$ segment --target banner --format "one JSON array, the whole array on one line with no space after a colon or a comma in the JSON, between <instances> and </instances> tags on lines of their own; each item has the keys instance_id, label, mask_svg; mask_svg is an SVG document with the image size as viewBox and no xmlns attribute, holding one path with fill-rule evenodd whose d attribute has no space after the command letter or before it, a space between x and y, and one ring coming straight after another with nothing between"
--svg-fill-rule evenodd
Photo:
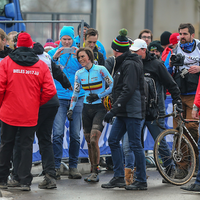
<instances>
[{"instance_id":1,"label":"banner","mask_svg":"<svg viewBox=\"0 0 200 200\"><path fill-rule=\"evenodd\" d=\"M104 127L103 131L99 140L100 154L102 155L106 155L111 153L108 144L108 139L110 131L112 126L111 125L106 123L105 127ZM63 158L69 157L68 151L69 143L69 124L68 120L66 120L65 127L65 129L63 141ZM79 157L88 157L88 152L87 143L85 140L83 133L83 129L81 129L80 134L80 146ZM152 137L147 128L146 127L144 134L144 149L147 150L153 150L154 145L154 141ZM33 162L40 161L41 159L41 157L39 151L38 140L36 136L35 137L35 138L33 146ZM172 112L173 108L171 96L167 96L166 100L165 101L166 110L166 114L168 114ZM167 129L169 129L173 127L173 118L171 117L167 118L165 118L165 125Z\"/></svg>"}]
</instances>

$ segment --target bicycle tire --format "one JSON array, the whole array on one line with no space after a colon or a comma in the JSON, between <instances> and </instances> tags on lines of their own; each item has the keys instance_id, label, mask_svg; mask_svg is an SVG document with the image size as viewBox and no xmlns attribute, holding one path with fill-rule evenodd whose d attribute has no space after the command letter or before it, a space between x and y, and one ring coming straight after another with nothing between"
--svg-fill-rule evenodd
<instances>
[{"instance_id":1,"label":"bicycle tire","mask_svg":"<svg viewBox=\"0 0 200 200\"><path fill-rule=\"evenodd\" d=\"M196 158L194 150L192 145L188 138L183 134L182 136L180 149L181 151L181 156L176 156L178 155L176 151L177 144L174 140L175 136L176 138L179 133L176 129L168 129L160 133L156 140L154 146L154 157L155 163L159 172L163 178L172 184L177 185L182 185L187 183L193 176L195 170L196 162ZM182 170L185 174L183 178L177 178L177 176L178 170ZM166 138L167 136L167 140L172 139L171 143L167 142L166 144ZM164 147L161 146L167 144L168 148L168 150ZM172 147L174 145L175 149L172 153ZM167 154L169 155L164 155ZM182 166L185 165L184 167Z\"/></svg>"}]
</instances>

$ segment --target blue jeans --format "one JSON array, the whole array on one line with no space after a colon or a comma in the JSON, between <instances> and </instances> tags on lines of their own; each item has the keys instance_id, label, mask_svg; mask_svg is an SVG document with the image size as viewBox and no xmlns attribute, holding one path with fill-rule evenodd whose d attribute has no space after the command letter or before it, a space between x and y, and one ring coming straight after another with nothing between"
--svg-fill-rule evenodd
<instances>
[{"instance_id":1,"label":"blue jeans","mask_svg":"<svg viewBox=\"0 0 200 200\"><path fill-rule=\"evenodd\" d=\"M134 159L135 161L133 150L132 152L129 146L129 144L128 133L126 132L122 139L122 146L125 159L125 168L129 168L133 169L134 167Z\"/></svg>"},{"instance_id":2,"label":"blue jeans","mask_svg":"<svg viewBox=\"0 0 200 200\"><path fill-rule=\"evenodd\" d=\"M169 159L170 155L171 155L168 144L167 144L166 140L163 139L160 144L159 146L161 158L163 160L165 168L166 167L172 167L170 166L174 165L171 159ZM145 123L144 123L147 127L154 140L155 141L158 136L163 130L164 129L161 129L157 124L155 119L153 122L153 123L150 121L145 121ZM158 120L160 125L163 127L165 127L165 123L164 118L161 118Z\"/></svg>"},{"instance_id":3,"label":"blue jeans","mask_svg":"<svg viewBox=\"0 0 200 200\"><path fill-rule=\"evenodd\" d=\"M134 152L136 163L137 172L136 173L137 176L136 181L142 182L146 182L146 170L145 157L143 149L141 142L141 122L142 120L134 118L120 117L116 117L116 118L112 126L112 127L108 141L111 151L114 166L113 167L114 173L114 177L124 177L124 170L123 157L120 145L120 141L126 132L128 133L129 143L131 150Z\"/></svg>"},{"instance_id":4,"label":"blue jeans","mask_svg":"<svg viewBox=\"0 0 200 200\"><path fill-rule=\"evenodd\" d=\"M67 115L67 112L70 106L70 100L66 100L60 99L59 98L60 106L56 115L53 126L53 145L55 164L55 168L60 168L61 161L63 153L63 140L65 127L65 123ZM84 97L79 97L79 98L74 109L73 110L73 116L72 114L73 121L70 121L69 126L70 137L69 154L69 167L72 168L77 168L77 164L78 160L80 145L80 133L81 127L82 115L83 103Z\"/></svg>"},{"instance_id":5,"label":"blue jeans","mask_svg":"<svg viewBox=\"0 0 200 200\"><path fill-rule=\"evenodd\" d=\"M153 122L149 121L142 120L141 127L141 129L144 125L147 126L148 129L154 140L155 141L159 134L163 131L157 124L155 120ZM134 155L131 150L129 146L128 140L126 137L125 140L123 142L123 149L125 157L125 165L128 166L134 166L134 162L135 160ZM162 143L160 144L160 148L162 152L159 153L162 155L162 159L164 162L165 167L173 165L172 160L168 159L170 154L169 148L168 147L168 143L167 145L166 141L162 140ZM165 126L164 118L160 118L159 121L159 122L162 127L166 127Z\"/></svg>"}]
</instances>

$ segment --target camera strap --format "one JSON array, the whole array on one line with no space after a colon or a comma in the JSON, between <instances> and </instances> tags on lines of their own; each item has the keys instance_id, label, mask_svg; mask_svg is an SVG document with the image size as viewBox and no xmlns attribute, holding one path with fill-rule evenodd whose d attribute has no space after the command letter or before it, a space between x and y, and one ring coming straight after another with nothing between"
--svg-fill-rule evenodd
<instances>
[{"instance_id":1,"label":"camera strap","mask_svg":"<svg viewBox=\"0 0 200 200\"><path fill-rule=\"evenodd\" d=\"M66 67L71 56L71 53L70 53L68 58L64 66L64 69Z\"/></svg>"}]
</instances>

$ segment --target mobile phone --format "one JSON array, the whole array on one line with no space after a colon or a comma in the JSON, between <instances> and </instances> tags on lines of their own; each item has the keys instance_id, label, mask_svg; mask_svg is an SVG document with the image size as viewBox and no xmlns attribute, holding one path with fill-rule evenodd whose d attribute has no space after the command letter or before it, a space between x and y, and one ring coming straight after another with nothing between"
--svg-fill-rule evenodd
<instances>
[{"instance_id":1,"label":"mobile phone","mask_svg":"<svg viewBox=\"0 0 200 200\"><path fill-rule=\"evenodd\" d=\"M75 49L74 51L74 48L64 48L63 51L64 55L66 53L74 53Z\"/></svg>"}]
</instances>

